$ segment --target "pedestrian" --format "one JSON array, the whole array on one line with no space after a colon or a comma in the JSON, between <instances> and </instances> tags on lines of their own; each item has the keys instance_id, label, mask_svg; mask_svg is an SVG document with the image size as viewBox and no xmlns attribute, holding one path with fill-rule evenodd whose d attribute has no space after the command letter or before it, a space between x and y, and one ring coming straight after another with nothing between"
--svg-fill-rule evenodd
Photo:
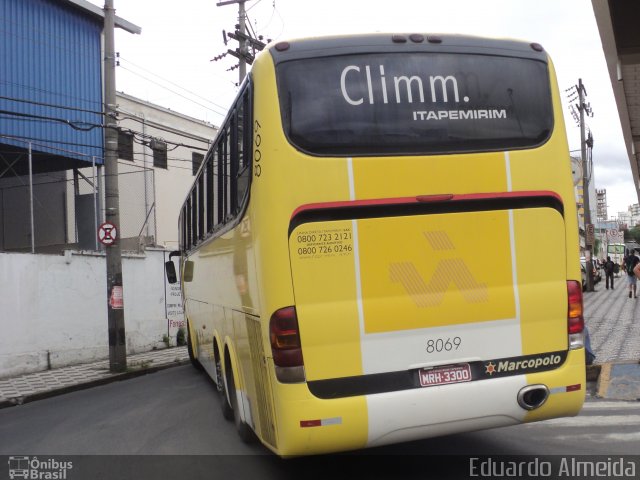
<instances>
[{"instance_id":1,"label":"pedestrian","mask_svg":"<svg viewBox=\"0 0 640 480\"><path fill-rule=\"evenodd\" d=\"M586 322L584 326L585 344L585 359L586 365L591 365L595 362L596 356L592 349L589 332Z\"/></svg>"},{"instance_id":2,"label":"pedestrian","mask_svg":"<svg viewBox=\"0 0 640 480\"><path fill-rule=\"evenodd\" d=\"M629 292L628 294L629 298L636 298L636 290L637 278L633 270L638 263L640 263L640 259L636 256L634 252L627 250L627 254L624 261L625 270L627 274L627 281L629 288Z\"/></svg>"},{"instance_id":3,"label":"pedestrian","mask_svg":"<svg viewBox=\"0 0 640 480\"><path fill-rule=\"evenodd\" d=\"M611 289L614 289L614 276L615 264L608 255L607 259L604 264L604 268L606 279L606 288L609 289L609 284L611 287Z\"/></svg>"}]
</instances>

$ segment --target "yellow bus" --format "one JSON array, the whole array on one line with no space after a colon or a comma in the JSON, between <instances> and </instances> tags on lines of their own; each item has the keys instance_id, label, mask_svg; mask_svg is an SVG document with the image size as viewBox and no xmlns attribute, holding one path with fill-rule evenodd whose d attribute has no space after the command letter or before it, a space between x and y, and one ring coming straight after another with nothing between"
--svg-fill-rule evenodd
<instances>
[{"instance_id":1,"label":"yellow bus","mask_svg":"<svg viewBox=\"0 0 640 480\"><path fill-rule=\"evenodd\" d=\"M544 48L534 43L451 35L379 34L302 39L269 44L258 56L199 171L179 215L181 279L192 361L217 383L223 416L234 420L242 439L256 438L278 455L291 456L343 451L578 414L585 397L585 363L577 217L565 128L553 65Z\"/></svg>"}]
</instances>

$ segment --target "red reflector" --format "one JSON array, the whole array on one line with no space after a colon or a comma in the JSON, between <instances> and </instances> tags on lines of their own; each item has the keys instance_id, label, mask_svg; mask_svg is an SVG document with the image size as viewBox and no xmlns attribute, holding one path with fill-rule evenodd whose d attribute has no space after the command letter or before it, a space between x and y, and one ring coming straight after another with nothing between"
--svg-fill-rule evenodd
<instances>
[{"instance_id":1,"label":"red reflector","mask_svg":"<svg viewBox=\"0 0 640 480\"><path fill-rule=\"evenodd\" d=\"M582 288L579 282L575 281L567 281L568 305L568 312L567 316L568 324L568 333L571 334L581 333L584 329L583 306Z\"/></svg>"},{"instance_id":2,"label":"red reflector","mask_svg":"<svg viewBox=\"0 0 640 480\"><path fill-rule=\"evenodd\" d=\"M304 420L300 421L300 427L303 428L312 427L316 427L321 426L321 420L317 419L319 420Z\"/></svg>"},{"instance_id":3,"label":"red reflector","mask_svg":"<svg viewBox=\"0 0 640 480\"><path fill-rule=\"evenodd\" d=\"M581 384L574 384L576 385L571 385L566 387L566 391L568 392L577 391L581 390Z\"/></svg>"}]
</instances>

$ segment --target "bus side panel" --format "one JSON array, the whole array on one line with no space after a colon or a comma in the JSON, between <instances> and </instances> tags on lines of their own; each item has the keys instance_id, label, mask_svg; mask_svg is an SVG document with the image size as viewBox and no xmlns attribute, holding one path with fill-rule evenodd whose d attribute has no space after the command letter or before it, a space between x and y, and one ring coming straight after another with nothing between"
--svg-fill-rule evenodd
<instances>
[{"instance_id":1,"label":"bus side panel","mask_svg":"<svg viewBox=\"0 0 640 480\"><path fill-rule=\"evenodd\" d=\"M267 419L269 409L276 427L273 441L262 429L259 436L263 442L279 453L288 451L281 442L303 442L310 453L318 453L309 441L319 434L327 451L337 451L329 445L343 442L336 436L336 428L328 427L321 431L300 428L300 422L311 411L320 418L331 418L343 415L333 407L326 405L319 411L304 401L310 397L306 384L284 384L277 381L274 373L269 333L269 320L276 310L296 304L292 282L287 237L291 216L297 207L311 201L332 202L349 198L348 170L344 159L323 158L315 160L315 168L309 168L308 157L291 147L283 132L277 96L274 65L270 56L262 56L253 64L252 73L254 80L253 165L249 213L252 224L256 282L259 288L256 313L261 319L261 333L269 375L264 392L267 397L271 394L272 404L266 406L264 418ZM366 410L364 399L349 401L353 415L361 418L356 424L344 421L350 429L339 429L352 443L354 435L358 437L357 444L363 446L366 441ZM333 332L338 343L357 345L358 332L350 332L341 328ZM315 291L320 295L322 288L336 284L347 285L347 281L337 277L323 280L324 285L317 284ZM358 355L350 352L345 361L356 373L359 367L354 358ZM340 362L340 355L331 355L327 368L335 370ZM319 317L336 318L335 313L325 308ZM328 326L321 323L313 326L329 336ZM353 262L349 273L353 276ZM295 404L288 404L290 397ZM350 292L355 284L351 282ZM302 355L314 355L310 352ZM353 316L350 310L347 314Z\"/></svg>"},{"instance_id":2,"label":"bus side panel","mask_svg":"<svg viewBox=\"0 0 640 480\"><path fill-rule=\"evenodd\" d=\"M310 394L306 383L292 384L287 385L275 383L274 387L277 391L277 400L274 404L278 434L278 445L277 454L282 455L312 455L364 448L367 444L369 417L366 396L357 396L332 400L322 400ZM276 378L272 363L269 367L271 377Z\"/></svg>"},{"instance_id":3,"label":"bus side panel","mask_svg":"<svg viewBox=\"0 0 640 480\"><path fill-rule=\"evenodd\" d=\"M361 355L358 295L357 288L352 221L347 221L314 223L301 225L290 235L291 259L297 312L300 324L306 375L307 380L363 375Z\"/></svg>"},{"instance_id":4,"label":"bus side panel","mask_svg":"<svg viewBox=\"0 0 640 480\"><path fill-rule=\"evenodd\" d=\"M548 209L513 211L514 235L519 292L522 338L522 355L529 355L538 353L568 350L568 338L566 313L567 305L565 231L563 217L559 212Z\"/></svg>"}]
</instances>

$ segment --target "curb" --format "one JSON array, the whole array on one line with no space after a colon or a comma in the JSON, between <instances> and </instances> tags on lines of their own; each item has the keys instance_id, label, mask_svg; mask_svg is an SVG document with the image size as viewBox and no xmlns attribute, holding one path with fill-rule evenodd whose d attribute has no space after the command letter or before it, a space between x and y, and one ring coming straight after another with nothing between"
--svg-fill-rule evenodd
<instances>
[{"instance_id":1,"label":"curb","mask_svg":"<svg viewBox=\"0 0 640 480\"><path fill-rule=\"evenodd\" d=\"M601 398L605 398L608 387L610 381L610 377L612 365L608 363L603 365L599 376L598 377L596 391L596 397Z\"/></svg>"},{"instance_id":2,"label":"curb","mask_svg":"<svg viewBox=\"0 0 640 480\"><path fill-rule=\"evenodd\" d=\"M31 402L61 395L90 388L120 381L134 378L153 373L173 367L187 365L191 362L188 358L184 360L177 360L170 363L138 369L122 373L113 374L107 377L77 384L31 394L19 397L15 397L4 400L0 400L0 409L16 406Z\"/></svg>"}]
</instances>

